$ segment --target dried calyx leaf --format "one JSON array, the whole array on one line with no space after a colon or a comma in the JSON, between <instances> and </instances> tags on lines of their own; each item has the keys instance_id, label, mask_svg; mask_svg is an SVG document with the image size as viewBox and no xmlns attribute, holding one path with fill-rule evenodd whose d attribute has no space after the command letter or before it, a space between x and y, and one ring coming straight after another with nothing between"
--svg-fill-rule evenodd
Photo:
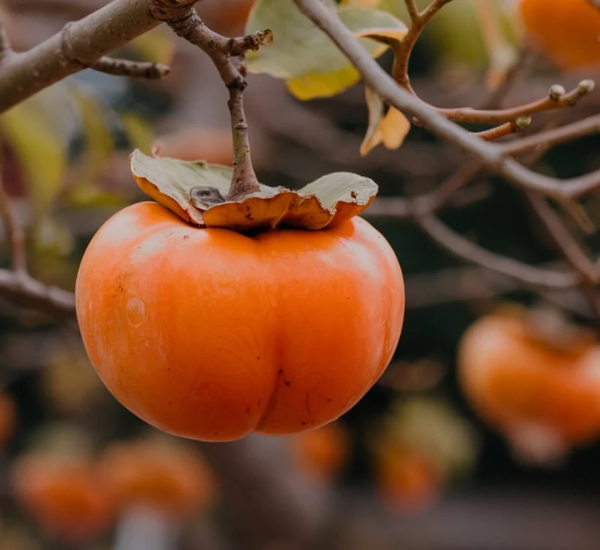
<instances>
[{"instance_id":1,"label":"dried calyx leaf","mask_svg":"<svg viewBox=\"0 0 600 550\"><path fill-rule=\"evenodd\" d=\"M227 200L232 174L232 168L198 161L185 161L169 158L154 158L136 150L131 154L131 169L135 180L144 192L159 203L175 213L187 222L200 227L218 227L241 231L282 227L317 230L338 225L360 213L370 206L379 188L371 179L354 174L343 172L328 174L296 191L281 187L275 188L263 185L260 192L251 194L239 200Z\"/></svg>"}]
</instances>

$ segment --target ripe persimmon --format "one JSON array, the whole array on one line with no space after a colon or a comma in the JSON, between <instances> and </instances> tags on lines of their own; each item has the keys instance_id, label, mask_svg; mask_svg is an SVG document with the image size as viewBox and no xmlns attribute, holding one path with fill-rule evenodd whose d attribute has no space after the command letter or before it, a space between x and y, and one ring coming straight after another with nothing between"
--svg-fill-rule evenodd
<instances>
[{"instance_id":1,"label":"ripe persimmon","mask_svg":"<svg viewBox=\"0 0 600 550\"><path fill-rule=\"evenodd\" d=\"M215 485L212 474L200 456L188 449L179 446L175 447L148 441L141 440L116 443L109 447L101 461L101 468L103 480L116 496L120 508L125 509L138 506L151 507L165 516L181 519L206 507L215 495Z\"/></svg>"},{"instance_id":2,"label":"ripe persimmon","mask_svg":"<svg viewBox=\"0 0 600 550\"><path fill-rule=\"evenodd\" d=\"M414 449L398 449L390 448L376 456L375 470L376 474L375 481L379 494L390 506L419 511L435 501L445 483L444 475L437 463L424 453L420 453Z\"/></svg>"},{"instance_id":3,"label":"ripe persimmon","mask_svg":"<svg viewBox=\"0 0 600 550\"><path fill-rule=\"evenodd\" d=\"M532 44L541 50L562 69L577 69L600 64L600 7L594 6L592 0L520 0L520 11L526 32Z\"/></svg>"},{"instance_id":4,"label":"ripe persimmon","mask_svg":"<svg viewBox=\"0 0 600 550\"><path fill-rule=\"evenodd\" d=\"M200 440L223 441L238 439L254 431L267 434L290 434L317 428L337 418L354 406L381 376L398 345L404 315L404 288L402 274L396 255L383 236L364 219L355 217L323 230L278 229L249 235L226 229L195 227L159 204L145 202L129 206L112 217L94 236L81 262L76 285L76 305L79 324L89 357L105 385L124 406L153 426L172 434Z\"/></svg>"},{"instance_id":5,"label":"ripe persimmon","mask_svg":"<svg viewBox=\"0 0 600 550\"><path fill-rule=\"evenodd\" d=\"M580 327L559 324L550 332L543 327L548 318L540 317L533 318L531 312L517 308L502 308L483 317L468 329L461 341L459 352L459 378L466 397L484 420L509 439L515 452L522 460L548 462L564 457L569 448L589 443L600 435L600 348L592 332Z\"/></svg>"},{"instance_id":6,"label":"ripe persimmon","mask_svg":"<svg viewBox=\"0 0 600 550\"><path fill-rule=\"evenodd\" d=\"M84 459L58 457L41 453L20 457L14 465L11 475L12 488L17 500L39 525L46 535L65 544L76 545L86 543L103 534L110 526L114 518L114 505L112 494L102 483L93 464Z\"/></svg>"},{"instance_id":7,"label":"ripe persimmon","mask_svg":"<svg viewBox=\"0 0 600 550\"><path fill-rule=\"evenodd\" d=\"M16 407L13 398L9 395L5 393L0 393L0 450L13 433L15 428L16 420Z\"/></svg>"},{"instance_id":8,"label":"ripe persimmon","mask_svg":"<svg viewBox=\"0 0 600 550\"><path fill-rule=\"evenodd\" d=\"M349 435L342 426L337 423L330 423L322 427L295 435L291 440L291 454L292 460L299 470L310 476L322 481L330 481L339 474L347 461L350 449Z\"/></svg>"}]
</instances>

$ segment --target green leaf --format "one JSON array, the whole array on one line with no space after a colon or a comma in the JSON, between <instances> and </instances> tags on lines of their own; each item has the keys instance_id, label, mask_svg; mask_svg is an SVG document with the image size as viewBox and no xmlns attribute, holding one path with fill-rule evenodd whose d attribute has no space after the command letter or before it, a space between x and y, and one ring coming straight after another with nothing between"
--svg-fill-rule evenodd
<instances>
[{"instance_id":1,"label":"green leaf","mask_svg":"<svg viewBox=\"0 0 600 550\"><path fill-rule=\"evenodd\" d=\"M27 183L30 198L37 215L48 210L62 187L68 165L67 146L69 135L74 129L75 117L69 96L64 87L57 86L49 89L14 107L0 116L0 129L6 141L13 150L23 170Z\"/></svg>"},{"instance_id":2,"label":"green leaf","mask_svg":"<svg viewBox=\"0 0 600 550\"><path fill-rule=\"evenodd\" d=\"M335 95L356 84L360 79L359 73L329 38L299 11L292 0L259 0L251 13L245 32L251 33L268 28L274 32L274 41L272 45L247 54L247 67L250 72L265 73L285 80L291 93L298 98L304 100ZM389 46L371 38L381 34L400 40L406 33L407 29L405 24L388 12L352 4L335 7L343 23L358 36L363 47L374 57L380 56Z\"/></svg>"},{"instance_id":3,"label":"green leaf","mask_svg":"<svg viewBox=\"0 0 600 550\"><path fill-rule=\"evenodd\" d=\"M345 172L325 175L296 192L282 187L275 188L262 185L260 191L236 201L226 201L233 173L232 168L198 161L193 162L161 157L151 157L135 150L131 157L131 169L135 180L146 194L191 224L202 227L219 227L242 231L258 228L292 227L316 230L329 226L339 225L362 212L371 204L378 190L377 184L368 178Z\"/></svg>"}]
</instances>

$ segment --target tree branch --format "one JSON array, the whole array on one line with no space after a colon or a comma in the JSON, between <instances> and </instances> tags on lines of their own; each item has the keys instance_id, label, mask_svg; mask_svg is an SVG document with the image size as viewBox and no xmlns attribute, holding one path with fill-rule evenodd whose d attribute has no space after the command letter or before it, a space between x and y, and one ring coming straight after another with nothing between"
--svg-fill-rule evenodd
<instances>
[{"instance_id":1,"label":"tree branch","mask_svg":"<svg viewBox=\"0 0 600 550\"><path fill-rule=\"evenodd\" d=\"M274 38L270 30L259 31L251 35L238 38L226 38L211 30L204 24L195 11L191 11L185 18L168 23L175 33L197 46L210 57L229 91L230 98L228 104L230 112L233 142L233 175L227 200L235 200L252 193L260 191L260 187L253 167L250 150L248 130L243 101L243 93L246 86L246 82L239 68L232 62L231 57L243 57L249 50L257 50L260 46L270 44Z\"/></svg>"},{"instance_id":2,"label":"tree branch","mask_svg":"<svg viewBox=\"0 0 600 550\"><path fill-rule=\"evenodd\" d=\"M68 76L91 66L105 55L165 22L177 21L188 16L197 0L114 0L107 5L79 21L67 24L62 31L28 51L9 55L0 60L0 112L4 111Z\"/></svg>"},{"instance_id":3,"label":"tree branch","mask_svg":"<svg viewBox=\"0 0 600 550\"><path fill-rule=\"evenodd\" d=\"M46 313L60 319L73 319L75 315L75 302L73 293L41 283L25 273L20 273L0 268L0 296L5 298L18 305Z\"/></svg>"},{"instance_id":4,"label":"tree branch","mask_svg":"<svg viewBox=\"0 0 600 550\"><path fill-rule=\"evenodd\" d=\"M556 271L533 267L515 260L497 255L469 241L453 231L432 214L425 214L418 217L417 223L431 238L458 257L509 276L531 286L549 289L567 289L578 285L582 282L579 274L569 271Z\"/></svg>"},{"instance_id":5,"label":"tree branch","mask_svg":"<svg viewBox=\"0 0 600 550\"><path fill-rule=\"evenodd\" d=\"M152 80L161 79L170 73L170 67L162 63L144 62L139 62L128 60L112 58L104 56L89 67L100 72L116 76L121 76L136 77Z\"/></svg>"},{"instance_id":6,"label":"tree branch","mask_svg":"<svg viewBox=\"0 0 600 550\"><path fill-rule=\"evenodd\" d=\"M538 192L560 199L576 198L600 186L600 171L571 179L559 180L532 171L506 155L501 146L483 140L449 120L432 107L399 86L364 49L352 33L339 19L336 14L326 9L319 0L294 0L299 9L327 34L358 70L366 84L378 93L385 101L415 118L429 130L440 138L453 143L464 151L480 160L491 169L519 187Z\"/></svg>"}]
</instances>

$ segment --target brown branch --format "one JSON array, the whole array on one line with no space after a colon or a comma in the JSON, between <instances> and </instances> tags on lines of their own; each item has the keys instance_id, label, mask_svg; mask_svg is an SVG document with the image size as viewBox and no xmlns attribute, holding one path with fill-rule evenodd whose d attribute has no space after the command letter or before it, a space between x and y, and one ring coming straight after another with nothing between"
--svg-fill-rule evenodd
<instances>
[{"instance_id":1,"label":"brown branch","mask_svg":"<svg viewBox=\"0 0 600 550\"><path fill-rule=\"evenodd\" d=\"M590 80L584 80L575 88L568 92L558 85L552 86L547 96L543 98L524 105L505 109L483 110L462 107L449 109L437 108L439 113L456 122L490 124L500 124L542 112L575 106L580 100L594 89L594 82Z\"/></svg>"},{"instance_id":2,"label":"brown branch","mask_svg":"<svg viewBox=\"0 0 600 550\"><path fill-rule=\"evenodd\" d=\"M124 76L142 78L152 80L161 79L170 73L170 67L162 63L144 62L139 62L128 60L112 58L104 56L92 64L91 68L97 71L116 76Z\"/></svg>"},{"instance_id":3,"label":"brown branch","mask_svg":"<svg viewBox=\"0 0 600 550\"><path fill-rule=\"evenodd\" d=\"M529 192L527 196L528 200L546 231L561 254L574 270L580 274L582 279L581 286L587 296L597 321L600 321L600 296L597 285L600 280L600 269L591 261L580 245L568 230L556 212L551 208L543 197L538 194Z\"/></svg>"},{"instance_id":4,"label":"brown branch","mask_svg":"<svg viewBox=\"0 0 600 550\"><path fill-rule=\"evenodd\" d=\"M400 44L394 46L394 62L392 70L392 75L395 81L407 90L414 94L411 86L408 71L411 55L415 45L426 25L441 8L453 0L433 0L429 6L421 13L418 9L415 0L406 0L405 3L411 19L411 24L406 35Z\"/></svg>"},{"instance_id":5,"label":"brown branch","mask_svg":"<svg viewBox=\"0 0 600 550\"><path fill-rule=\"evenodd\" d=\"M432 107L398 85L363 48L353 34L339 19L336 14L325 8L319 0L294 0L299 9L327 34L358 70L366 84L378 93L389 104L417 119L429 130L440 138L450 142L481 161L491 169L519 187L539 192L559 199L576 198L600 186L600 172L564 180L560 180L537 173L523 166L512 158L507 157L501 146L482 140L449 120Z\"/></svg>"},{"instance_id":6,"label":"brown branch","mask_svg":"<svg viewBox=\"0 0 600 550\"><path fill-rule=\"evenodd\" d=\"M525 284L546 289L567 289L579 285L581 281L580 275L571 271L557 271L533 267L515 260L495 254L469 241L453 231L432 214L418 216L417 223L433 240L458 257L519 280Z\"/></svg>"},{"instance_id":7,"label":"brown branch","mask_svg":"<svg viewBox=\"0 0 600 550\"><path fill-rule=\"evenodd\" d=\"M600 114L574 123L526 137L509 143L504 143L501 146L506 153L513 154L518 154L526 152L541 146L549 147L557 145L596 133L600 133Z\"/></svg>"},{"instance_id":8,"label":"brown branch","mask_svg":"<svg viewBox=\"0 0 600 550\"><path fill-rule=\"evenodd\" d=\"M40 91L74 73L91 66L106 54L122 46L164 22L180 20L189 14L197 0L115 0L97 11L78 21L66 25L63 30L35 47L25 52L11 54L0 61L0 113Z\"/></svg>"},{"instance_id":9,"label":"brown branch","mask_svg":"<svg viewBox=\"0 0 600 550\"><path fill-rule=\"evenodd\" d=\"M529 287L517 279L480 266L467 266L469 267L450 268L430 273L424 273L407 276L405 283L406 289L406 308L415 309L434 307L442 304L466 302L485 301L501 295L518 291ZM589 303L582 294L579 288L575 287L571 289L549 290L535 289L536 294L570 312L585 318L594 319L594 314L589 307ZM556 264L542 264L541 269L554 269Z\"/></svg>"},{"instance_id":10,"label":"brown branch","mask_svg":"<svg viewBox=\"0 0 600 550\"><path fill-rule=\"evenodd\" d=\"M185 18L168 23L177 34L198 47L209 55L229 91L230 96L228 104L230 112L233 141L233 174L230 188L227 199L234 200L261 190L254 169L251 158L248 130L243 104L243 93L246 86L246 82L238 67L232 62L231 57L239 57L251 50L257 50L260 46L271 44L273 37L272 32L268 30L260 31L248 36L237 38L226 38L211 30L204 24L195 11L191 11Z\"/></svg>"},{"instance_id":11,"label":"brown branch","mask_svg":"<svg viewBox=\"0 0 600 550\"><path fill-rule=\"evenodd\" d=\"M18 305L46 313L61 319L72 319L75 315L75 304L74 295L70 292L44 284L23 273L0 269L0 296Z\"/></svg>"},{"instance_id":12,"label":"brown branch","mask_svg":"<svg viewBox=\"0 0 600 550\"><path fill-rule=\"evenodd\" d=\"M517 133L528 127L531 123L531 117L523 116L514 121L508 122L481 132L475 133L478 137L487 141L494 141L503 137Z\"/></svg>"}]
</instances>

